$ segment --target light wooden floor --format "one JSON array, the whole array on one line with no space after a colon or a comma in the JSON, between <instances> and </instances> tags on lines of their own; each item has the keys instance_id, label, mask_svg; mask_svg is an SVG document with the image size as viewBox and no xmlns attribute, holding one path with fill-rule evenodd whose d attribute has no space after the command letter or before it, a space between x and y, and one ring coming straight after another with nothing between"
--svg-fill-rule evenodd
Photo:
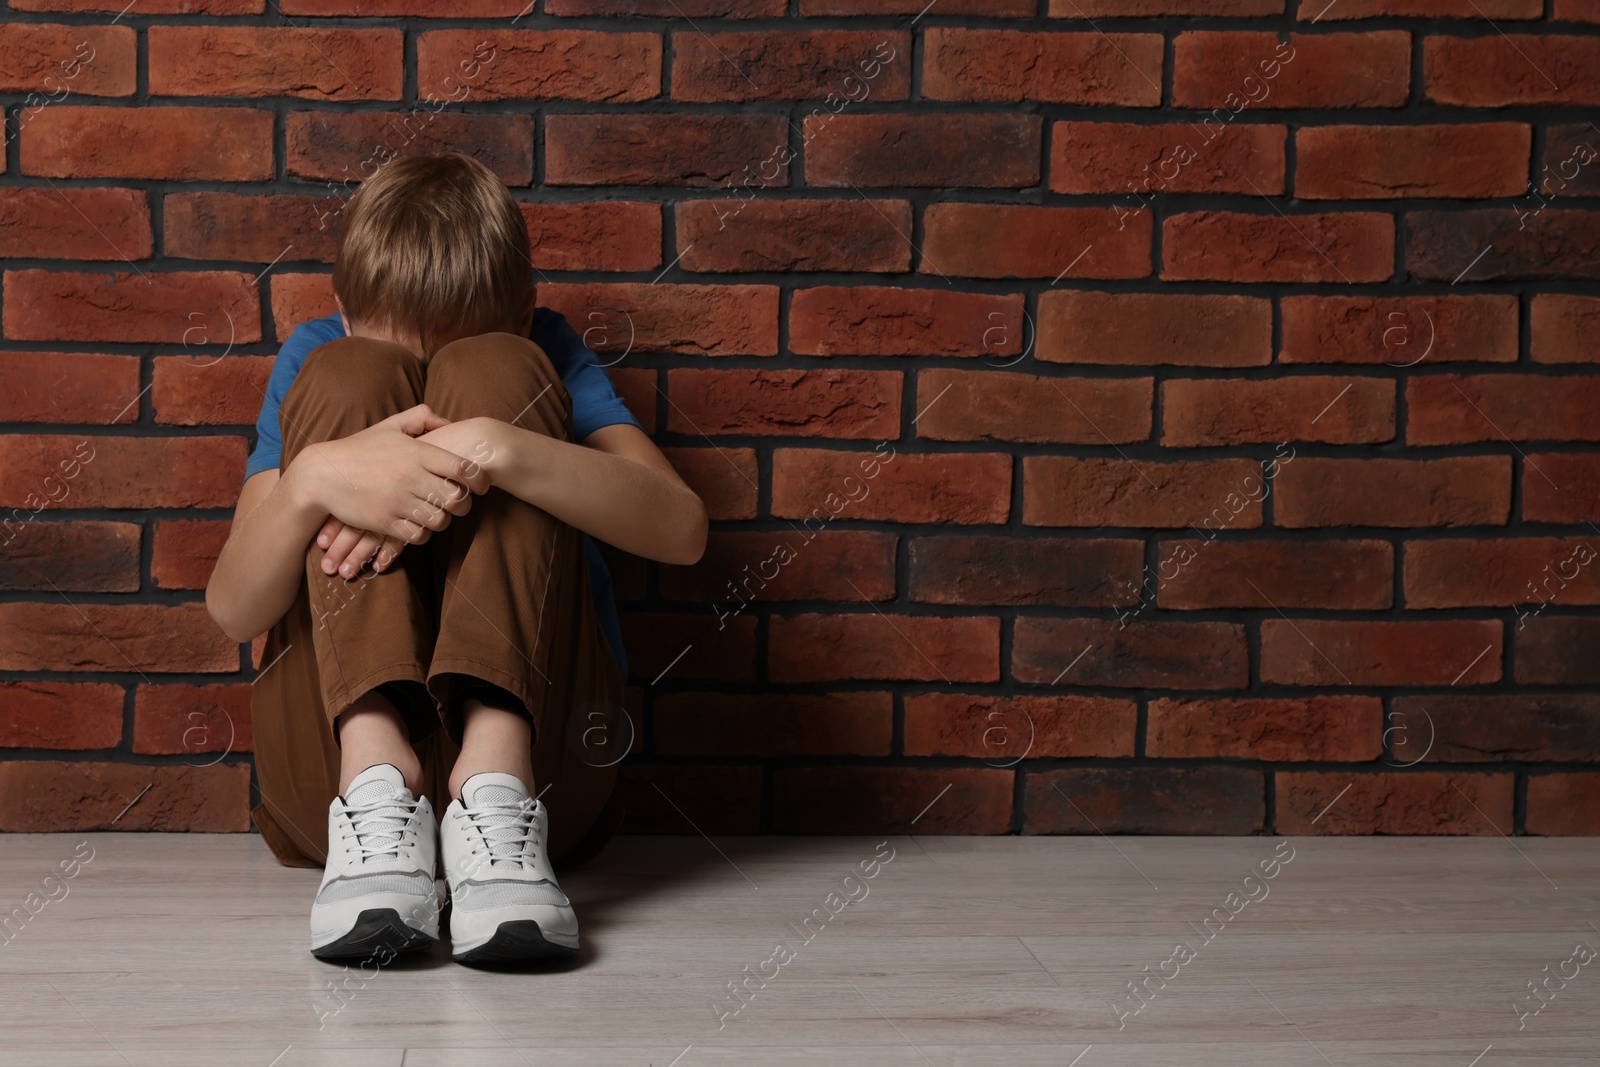
<instances>
[{"instance_id":1,"label":"light wooden floor","mask_svg":"<svg viewBox=\"0 0 1600 1067\"><path fill-rule=\"evenodd\" d=\"M487 973L453 965L445 951L351 976L339 1011L326 986L347 973L307 954L307 912L320 872L279 868L255 836L105 834L0 836L0 914L17 907L85 840L94 858L0 949L0 1065L28 1067L519 1064L1048 1064L1060 1067L1207 1067L1211 1065L1592 1065L1600 1061L1600 962L1566 964L1578 943L1600 950L1600 841L1526 839L1293 839L1294 858L1207 942L1196 928L1275 850L1271 839L1047 838L890 838L895 857L806 944L794 930L862 860L872 859L876 838L620 839L592 866L563 879L580 912L585 949L573 965L547 973ZM727 982L759 970L780 938L799 951L740 1012L720 1026L709 1004ZM1112 1005L1147 964L1155 974L1180 940L1197 952L1120 1030ZM1519 1019L1514 1001L1533 1007L1526 983L1579 967L1538 1014Z\"/></svg>"}]
</instances>

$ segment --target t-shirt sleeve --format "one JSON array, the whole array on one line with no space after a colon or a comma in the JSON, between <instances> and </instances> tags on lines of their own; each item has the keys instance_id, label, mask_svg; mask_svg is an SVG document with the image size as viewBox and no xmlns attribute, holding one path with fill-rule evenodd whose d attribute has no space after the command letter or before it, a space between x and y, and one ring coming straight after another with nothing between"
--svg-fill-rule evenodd
<instances>
[{"instance_id":1,"label":"t-shirt sleeve","mask_svg":"<svg viewBox=\"0 0 1600 1067\"><path fill-rule=\"evenodd\" d=\"M547 308L539 308L529 337L546 352L559 374L571 398L575 439L580 442L602 427L618 424L641 425L616 393L604 365L562 315Z\"/></svg>"},{"instance_id":2,"label":"t-shirt sleeve","mask_svg":"<svg viewBox=\"0 0 1600 1067\"><path fill-rule=\"evenodd\" d=\"M309 323L297 327L283 344L275 360L264 395L262 408L255 424L257 436L256 445L247 458L244 476L246 480L262 471L277 470L281 464L282 444L278 410L309 351L329 339L327 330L317 330Z\"/></svg>"}]
</instances>

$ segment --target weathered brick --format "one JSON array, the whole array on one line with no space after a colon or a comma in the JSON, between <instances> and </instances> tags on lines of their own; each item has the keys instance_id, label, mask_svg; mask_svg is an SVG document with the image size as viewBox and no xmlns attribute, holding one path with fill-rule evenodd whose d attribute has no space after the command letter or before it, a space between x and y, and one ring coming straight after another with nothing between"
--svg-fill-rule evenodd
<instances>
[{"instance_id":1,"label":"weathered brick","mask_svg":"<svg viewBox=\"0 0 1600 1067\"><path fill-rule=\"evenodd\" d=\"M163 249L167 256L178 258L243 261L261 263L311 261L332 262L336 250L335 229L326 218L341 205L337 199L319 195L295 196L258 196L213 192L171 194L164 198Z\"/></svg>"},{"instance_id":2,"label":"weathered brick","mask_svg":"<svg viewBox=\"0 0 1600 1067\"><path fill-rule=\"evenodd\" d=\"M1548 208L1526 216L1517 207L1467 211L1418 211L1406 213L1405 268L1415 278L1455 283L1464 279L1473 282L1537 279L1600 279L1600 212Z\"/></svg>"},{"instance_id":3,"label":"weathered brick","mask_svg":"<svg viewBox=\"0 0 1600 1067\"><path fill-rule=\"evenodd\" d=\"M1009 516L1011 456L995 453L897 454L889 445L882 450L858 451L780 448L773 453L771 514L778 518L801 519L804 529L820 528L835 519L968 524L1006 522Z\"/></svg>"},{"instance_id":4,"label":"weathered brick","mask_svg":"<svg viewBox=\"0 0 1600 1067\"><path fill-rule=\"evenodd\" d=\"M858 286L820 286L796 290L791 298L789 348L797 354L816 355L992 356L997 358L1021 355L1025 342L1023 296L953 292L935 288L901 288Z\"/></svg>"},{"instance_id":5,"label":"weathered brick","mask_svg":"<svg viewBox=\"0 0 1600 1067\"><path fill-rule=\"evenodd\" d=\"M1382 610L1392 606L1394 548L1389 542L1374 540L1340 541L1186 540L1162 541L1158 546L1159 565L1145 582L1155 584L1157 601L1162 608L1187 610L1219 608L1316 608L1350 610Z\"/></svg>"},{"instance_id":6,"label":"weathered brick","mask_svg":"<svg viewBox=\"0 0 1600 1067\"><path fill-rule=\"evenodd\" d=\"M1478 361L1485 362L1516 362L1518 350L1518 299L1512 294L1477 294L1468 296L1286 296L1281 299L1282 339L1278 359L1284 363L1384 363L1403 368L1428 362Z\"/></svg>"},{"instance_id":7,"label":"weathered brick","mask_svg":"<svg viewBox=\"0 0 1600 1067\"><path fill-rule=\"evenodd\" d=\"M430 30L417 36L417 78L419 97L440 100L563 100L628 104L660 96L663 46L658 33L558 29L552 30L492 28Z\"/></svg>"},{"instance_id":8,"label":"weathered brick","mask_svg":"<svg viewBox=\"0 0 1600 1067\"><path fill-rule=\"evenodd\" d=\"M245 832L249 830L250 766L241 764L194 767L75 762L17 761L0 764L0 832L85 831Z\"/></svg>"},{"instance_id":9,"label":"weathered brick","mask_svg":"<svg viewBox=\"0 0 1600 1067\"><path fill-rule=\"evenodd\" d=\"M232 672L238 669L238 645L216 628L202 602L175 605L137 604L12 602L0 605L0 669L127 672Z\"/></svg>"},{"instance_id":10,"label":"weathered brick","mask_svg":"<svg viewBox=\"0 0 1600 1067\"><path fill-rule=\"evenodd\" d=\"M931 536L912 539L909 550L911 596L914 601L939 604L1034 605L1106 607L1137 602L1144 543L1135 539L1113 539L981 536Z\"/></svg>"},{"instance_id":11,"label":"weathered brick","mask_svg":"<svg viewBox=\"0 0 1600 1067\"><path fill-rule=\"evenodd\" d=\"M668 371L668 431L681 433L801 436L810 437L892 439L899 435L901 376L898 372L862 371L828 368L815 370L719 370L675 369Z\"/></svg>"},{"instance_id":12,"label":"weathered brick","mask_svg":"<svg viewBox=\"0 0 1600 1067\"><path fill-rule=\"evenodd\" d=\"M1216 766L1206 767L1075 768L1029 773L1025 781L1024 834L1219 834L1246 835L1258 833L1265 823L1265 786L1261 770Z\"/></svg>"},{"instance_id":13,"label":"weathered brick","mask_svg":"<svg viewBox=\"0 0 1600 1067\"><path fill-rule=\"evenodd\" d=\"M150 258L153 248L149 206L145 192L126 188L0 188L0 256L22 258L45 257L51 258L124 261Z\"/></svg>"},{"instance_id":14,"label":"weathered brick","mask_svg":"<svg viewBox=\"0 0 1600 1067\"><path fill-rule=\"evenodd\" d=\"M545 0L544 13L548 15L567 16L614 15L664 18L679 17L709 17L752 18L775 17L784 14L787 8L787 0Z\"/></svg>"},{"instance_id":15,"label":"weathered brick","mask_svg":"<svg viewBox=\"0 0 1600 1067\"><path fill-rule=\"evenodd\" d=\"M1024 458L1023 523L1029 526L1181 527L1196 524L1208 529L1260 527L1262 520L1262 501L1268 492L1260 463L1249 458L1162 462L1058 456L1031 456Z\"/></svg>"},{"instance_id":16,"label":"weathered brick","mask_svg":"<svg viewBox=\"0 0 1600 1067\"><path fill-rule=\"evenodd\" d=\"M1395 229L1392 215L1368 212L1346 212L1323 214L1240 213L1201 211L1168 217L1163 224L1163 280L1220 280L1238 282L1372 282L1389 280L1393 274Z\"/></svg>"},{"instance_id":17,"label":"weathered brick","mask_svg":"<svg viewBox=\"0 0 1600 1067\"><path fill-rule=\"evenodd\" d=\"M712 531L702 560L690 567L662 567L660 573L661 595L674 600L711 602L718 613L742 612L749 603L798 600L881 601L895 597L896 536L878 531L839 531L777 530L773 531Z\"/></svg>"},{"instance_id":18,"label":"weathered brick","mask_svg":"<svg viewBox=\"0 0 1600 1067\"><path fill-rule=\"evenodd\" d=\"M1450 772L1368 773L1295 771L1275 774L1276 830L1284 834L1365 835L1509 835L1512 830L1514 775Z\"/></svg>"},{"instance_id":19,"label":"weathered brick","mask_svg":"<svg viewBox=\"0 0 1600 1067\"><path fill-rule=\"evenodd\" d=\"M1504 440L1600 440L1600 380L1588 375L1519 375L1497 374L1477 376L1451 375L1412 376L1407 383L1407 442L1416 446Z\"/></svg>"},{"instance_id":20,"label":"weathered brick","mask_svg":"<svg viewBox=\"0 0 1600 1067\"><path fill-rule=\"evenodd\" d=\"M662 223L660 205L609 200L573 203L519 203L530 233L532 263L537 270L629 271L657 269L661 264Z\"/></svg>"},{"instance_id":21,"label":"weathered brick","mask_svg":"<svg viewBox=\"0 0 1600 1067\"><path fill-rule=\"evenodd\" d=\"M633 352L670 353L694 355L774 355L778 349L778 287L766 285L711 285L628 283L543 283L537 285L537 303L562 313L571 323L583 325L586 344L602 355L607 366L615 366Z\"/></svg>"},{"instance_id":22,"label":"weathered brick","mask_svg":"<svg viewBox=\"0 0 1600 1067\"><path fill-rule=\"evenodd\" d=\"M1162 443L1166 448L1285 441L1312 441L1339 444L1381 443L1395 439L1395 387L1392 381L1369 377L1335 377L1302 375L1272 380L1216 379L1168 379L1161 384Z\"/></svg>"},{"instance_id":23,"label":"weathered brick","mask_svg":"<svg viewBox=\"0 0 1600 1067\"><path fill-rule=\"evenodd\" d=\"M43 507L97 508L224 507L235 504L246 454L242 437L78 437L70 435L0 435L0 507L37 509Z\"/></svg>"},{"instance_id":24,"label":"weathered brick","mask_svg":"<svg viewBox=\"0 0 1600 1067\"><path fill-rule=\"evenodd\" d=\"M756 517L759 477L754 449L714 447L679 448L667 447L662 450L677 472L705 504L709 517L714 520L752 519Z\"/></svg>"},{"instance_id":25,"label":"weathered brick","mask_svg":"<svg viewBox=\"0 0 1600 1067\"><path fill-rule=\"evenodd\" d=\"M1298 0L1297 17L1302 20L1319 21L1333 21L1388 17L1409 17L1435 19L1449 18L1507 20L1539 19L1543 9L1542 0L1335 0Z\"/></svg>"},{"instance_id":26,"label":"weathered brick","mask_svg":"<svg viewBox=\"0 0 1600 1067\"><path fill-rule=\"evenodd\" d=\"M799 0L799 13L804 16L848 15L920 15L927 9L926 0ZM1034 0L940 0L939 12L946 15L979 15L990 18L1001 17L1028 17L1036 14L1037 6Z\"/></svg>"},{"instance_id":27,"label":"weathered brick","mask_svg":"<svg viewBox=\"0 0 1600 1067\"><path fill-rule=\"evenodd\" d=\"M1284 762L1320 760L1333 761L1368 761L1382 754L1383 703L1379 698L1358 696L1317 696L1305 698L1267 698L1232 700L1195 700L1163 698L1149 701L1146 755L1167 758L1230 758Z\"/></svg>"},{"instance_id":28,"label":"weathered brick","mask_svg":"<svg viewBox=\"0 0 1600 1067\"><path fill-rule=\"evenodd\" d=\"M1525 205L1530 211L1538 209L1543 197L1593 195L1600 194L1600 168L1594 165L1600 154L1600 137L1590 124L1582 124L1547 126L1542 158L1534 161L1534 181L1527 187L1530 195L1537 189L1541 197Z\"/></svg>"},{"instance_id":29,"label":"weathered brick","mask_svg":"<svg viewBox=\"0 0 1600 1067\"><path fill-rule=\"evenodd\" d=\"M1249 661L1244 626L1225 622L1143 621L1121 624L1115 620L1047 618L1028 616L1015 621L1011 673L1020 682L1032 684L1123 687L1143 689L1243 689L1249 682Z\"/></svg>"},{"instance_id":30,"label":"weathered brick","mask_svg":"<svg viewBox=\"0 0 1600 1067\"><path fill-rule=\"evenodd\" d=\"M1166 364L1201 366L1238 366L1265 365L1271 362L1272 307L1267 299L1239 294L1178 294L1110 293L1087 290L1052 290L1040 295L1037 357L1040 361L1121 365Z\"/></svg>"},{"instance_id":31,"label":"weathered brick","mask_svg":"<svg viewBox=\"0 0 1600 1067\"><path fill-rule=\"evenodd\" d=\"M930 26L924 32L923 94L930 99L1016 103L1031 100L1048 103L1153 107L1160 103L1164 45L1161 36L1153 33L1039 32Z\"/></svg>"},{"instance_id":32,"label":"weathered brick","mask_svg":"<svg viewBox=\"0 0 1600 1067\"><path fill-rule=\"evenodd\" d=\"M1228 193L1280 195L1285 191L1286 126L1262 123L1242 123L1237 125L1174 123L1151 124L1080 121L1055 122L1051 139L1049 188L1060 193L1121 193L1137 197L1139 205L1121 204L1121 212L1141 211L1146 199L1158 193Z\"/></svg>"},{"instance_id":33,"label":"weathered brick","mask_svg":"<svg viewBox=\"0 0 1600 1067\"><path fill-rule=\"evenodd\" d=\"M1579 685L1593 686L1600 683L1600 658L1593 653L1600 644L1600 618L1547 614L1525 618L1515 631L1515 680L1522 684Z\"/></svg>"},{"instance_id":34,"label":"weathered brick","mask_svg":"<svg viewBox=\"0 0 1600 1067\"><path fill-rule=\"evenodd\" d=\"M185 684L141 685L135 690L135 714L133 736L133 752L146 754L187 756L186 763L200 767L220 760L221 754L252 751L251 686L242 684L191 685ZM197 758L200 753L215 754L206 759Z\"/></svg>"},{"instance_id":35,"label":"weathered brick","mask_svg":"<svg viewBox=\"0 0 1600 1067\"><path fill-rule=\"evenodd\" d=\"M156 357L152 381L152 402L157 423L184 425L248 425L254 423L262 405L274 357L232 356L221 359L209 356Z\"/></svg>"},{"instance_id":36,"label":"weathered brick","mask_svg":"<svg viewBox=\"0 0 1600 1067\"><path fill-rule=\"evenodd\" d=\"M125 690L122 686L103 683L69 683L41 680L0 682L0 748L40 748L85 750L114 748L121 739Z\"/></svg>"},{"instance_id":37,"label":"weathered brick","mask_svg":"<svg viewBox=\"0 0 1600 1067\"><path fill-rule=\"evenodd\" d=\"M52 594L76 591L113 592L138 592L140 585L139 554L142 528L133 522L25 520L24 515L13 512L0 515L0 589L41 591Z\"/></svg>"},{"instance_id":38,"label":"weathered brick","mask_svg":"<svg viewBox=\"0 0 1600 1067\"><path fill-rule=\"evenodd\" d=\"M1093 696L1001 696L939 692L908 695L905 699L903 752L907 755L978 757L995 766L1009 766L1025 758L1127 757L1134 755L1136 708L1132 700Z\"/></svg>"},{"instance_id":39,"label":"weathered brick","mask_svg":"<svg viewBox=\"0 0 1600 1067\"><path fill-rule=\"evenodd\" d=\"M764 115L666 114L559 114L545 118L545 183L552 186L637 185L734 188L747 182L752 189L788 186L787 128L782 117Z\"/></svg>"},{"instance_id":40,"label":"weathered brick","mask_svg":"<svg viewBox=\"0 0 1600 1067\"><path fill-rule=\"evenodd\" d=\"M917 436L934 440L957 441L992 440L1097 444L1125 443L1149 440L1152 418L1153 378L1070 378L984 370L927 369L918 374Z\"/></svg>"},{"instance_id":41,"label":"weathered brick","mask_svg":"<svg viewBox=\"0 0 1600 1067\"><path fill-rule=\"evenodd\" d=\"M1404 596L1408 608L1440 608L1482 606L1538 605L1536 612L1553 603L1565 605L1600 603L1600 565L1591 566L1600 555L1600 538L1523 537L1511 539L1432 539L1406 542L1404 573Z\"/></svg>"},{"instance_id":42,"label":"weathered brick","mask_svg":"<svg viewBox=\"0 0 1600 1067\"><path fill-rule=\"evenodd\" d=\"M1531 694L1401 696L1394 698L1388 730L1395 762L1489 762L1507 759L1530 762L1576 761L1590 763L1600 757L1600 698L1592 694Z\"/></svg>"},{"instance_id":43,"label":"weathered brick","mask_svg":"<svg viewBox=\"0 0 1600 1067\"><path fill-rule=\"evenodd\" d=\"M27 115L36 98L51 102L64 98L63 92L78 96L129 97L136 91L136 33L130 26L68 25L14 21L0 26L0 92L26 94L21 115Z\"/></svg>"},{"instance_id":44,"label":"weathered brick","mask_svg":"<svg viewBox=\"0 0 1600 1067\"><path fill-rule=\"evenodd\" d=\"M65 423L108 425L133 422L140 416L140 372L138 356L51 352L0 352L0 422Z\"/></svg>"},{"instance_id":45,"label":"weathered brick","mask_svg":"<svg viewBox=\"0 0 1600 1067\"><path fill-rule=\"evenodd\" d=\"M768 630L768 676L775 682L796 682L865 679L966 682L993 682L999 680L1000 626L997 618L976 616L954 617L890 615L874 613L816 614L771 618Z\"/></svg>"},{"instance_id":46,"label":"weathered brick","mask_svg":"<svg viewBox=\"0 0 1600 1067\"><path fill-rule=\"evenodd\" d=\"M1527 188L1532 129L1525 123L1444 124L1440 125L1338 126L1302 127L1296 133L1296 165L1295 196L1305 199L1486 198L1517 196Z\"/></svg>"},{"instance_id":47,"label":"weathered brick","mask_svg":"<svg viewBox=\"0 0 1600 1067\"><path fill-rule=\"evenodd\" d=\"M1506 456L1472 456L1429 460L1300 458L1284 465L1276 480L1278 493L1274 514L1276 525L1292 528L1335 526L1423 527L1505 524L1509 517L1511 489L1511 458Z\"/></svg>"},{"instance_id":48,"label":"weathered brick","mask_svg":"<svg viewBox=\"0 0 1600 1067\"><path fill-rule=\"evenodd\" d=\"M1527 791L1526 828L1528 833L1540 835L1593 836L1600 832L1600 775L1579 773L1529 775ZM1600 13L1590 16L1592 21L1600 21ZM1558 0L1558 11L1562 3Z\"/></svg>"},{"instance_id":49,"label":"weathered brick","mask_svg":"<svg viewBox=\"0 0 1600 1067\"><path fill-rule=\"evenodd\" d=\"M1005 768L953 768L931 769L905 767L851 766L790 768L774 771L774 828L781 833L822 834L997 834L1009 831L1012 817L1013 772Z\"/></svg>"},{"instance_id":50,"label":"weathered brick","mask_svg":"<svg viewBox=\"0 0 1600 1067\"><path fill-rule=\"evenodd\" d=\"M1027 188L1040 184L1042 161L1042 119L1034 115L964 114L840 114L804 119L802 136L805 149L805 183L813 187L926 187ZM983 159L981 168L971 163Z\"/></svg>"},{"instance_id":51,"label":"weathered brick","mask_svg":"<svg viewBox=\"0 0 1600 1067\"><path fill-rule=\"evenodd\" d=\"M192 26L156 25L147 30L150 95L261 97L284 96L322 100L399 100L404 80L403 33L400 29L310 29L297 26Z\"/></svg>"},{"instance_id":52,"label":"weathered brick","mask_svg":"<svg viewBox=\"0 0 1600 1067\"><path fill-rule=\"evenodd\" d=\"M732 198L683 202L674 207L679 264L685 270L705 272L804 271L862 271L902 273L911 267L912 206L905 200L748 200Z\"/></svg>"},{"instance_id":53,"label":"weathered brick","mask_svg":"<svg viewBox=\"0 0 1600 1067\"><path fill-rule=\"evenodd\" d=\"M1221 17L1247 17L1283 14L1285 0L1050 0L1049 16L1060 18L1110 18L1140 16Z\"/></svg>"},{"instance_id":54,"label":"weathered brick","mask_svg":"<svg viewBox=\"0 0 1600 1067\"><path fill-rule=\"evenodd\" d=\"M1427 99L1438 104L1469 107L1494 107L1536 104L1591 107L1600 104L1600 80L1593 76L1600 63L1600 38L1586 36L1503 32L1479 37L1432 35L1423 38L1424 93Z\"/></svg>"},{"instance_id":55,"label":"weathered brick","mask_svg":"<svg viewBox=\"0 0 1600 1067\"><path fill-rule=\"evenodd\" d=\"M12 340L151 342L198 346L252 343L261 339L259 302L252 276L238 272L83 273L25 270L4 272L4 332Z\"/></svg>"},{"instance_id":56,"label":"weathered brick","mask_svg":"<svg viewBox=\"0 0 1600 1067\"><path fill-rule=\"evenodd\" d=\"M672 34L673 57L671 73L672 96L675 100L701 102L771 100L855 100L904 101L910 93L911 35L903 30L822 30L792 29L739 32L706 32L697 28Z\"/></svg>"},{"instance_id":57,"label":"weathered brick","mask_svg":"<svg viewBox=\"0 0 1600 1067\"><path fill-rule=\"evenodd\" d=\"M1336 686L1474 685L1500 681L1503 650L1501 622L1490 620L1397 621L1347 621L1267 618L1261 622L1260 677L1265 684Z\"/></svg>"},{"instance_id":58,"label":"weathered brick","mask_svg":"<svg viewBox=\"0 0 1600 1067\"><path fill-rule=\"evenodd\" d=\"M1544 363L1600 363L1600 298L1573 294L1541 293L1533 297L1530 316L1531 354L1534 361Z\"/></svg>"},{"instance_id":59,"label":"weathered brick","mask_svg":"<svg viewBox=\"0 0 1600 1067\"><path fill-rule=\"evenodd\" d=\"M1553 18L1558 21L1600 22L1600 3L1595 0L1554 0L1553 9Z\"/></svg>"},{"instance_id":60,"label":"weathered brick","mask_svg":"<svg viewBox=\"0 0 1600 1067\"><path fill-rule=\"evenodd\" d=\"M1313 108L1400 107L1409 94L1411 37L1408 32L1289 34L1285 45L1273 31L1199 31L1181 32L1174 41L1173 105L1182 108L1215 108L1211 121L1230 122L1233 115L1250 108Z\"/></svg>"},{"instance_id":61,"label":"weathered brick","mask_svg":"<svg viewBox=\"0 0 1600 1067\"><path fill-rule=\"evenodd\" d=\"M270 277L271 295L271 308L274 336L279 340L286 340L295 327L314 318L324 317L337 311L330 274L274 274Z\"/></svg>"},{"instance_id":62,"label":"weathered brick","mask_svg":"<svg viewBox=\"0 0 1600 1067\"><path fill-rule=\"evenodd\" d=\"M1586 523L1600 522L1600 454L1526 454L1523 463L1523 518L1530 522Z\"/></svg>"},{"instance_id":63,"label":"weathered brick","mask_svg":"<svg viewBox=\"0 0 1600 1067\"><path fill-rule=\"evenodd\" d=\"M892 730L892 697L888 692L835 692L823 695L779 694L675 693L660 696L654 701L653 711L657 748L663 755L726 756L889 755Z\"/></svg>"},{"instance_id":64,"label":"weathered brick","mask_svg":"<svg viewBox=\"0 0 1600 1067\"><path fill-rule=\"evenodd\" d=\"M265 9L265 0L139 0L139 13L143 15L166 14L199 14L234 15L261 14ZM127 7L126 0L13 0L8 6L14 11L101 12L122 13Z\"/></svg>"},{"instance_id":65,"label":"weathered brick","mask_svg":"<svg viewBox=\"0 0 1600 1067\"><path fill-rule=\"evenodd\" d=\"M271 179L273 172L273 115L269 110L248 108L168 107L126 108L54 105L34 113L20 137L21 172L28 175L77 178L104 177L168 180L248 181Z\"/></svg>"},{"instance_id":66,"label":"weathered brick","mask_svg":"<svg viewBox=\"0 0 1600 1067\"><path fill-rule=\"evenodd\" d=\"M1025 205L937 203L924 210L924 239L918 266L919 273L984 278L1022 277L1027 278L1136 278L1150 276L1153 221L1150 215L1126 216L1116 207L1052 207Z\"/></svg>"},{"instance_id":67,"label":"weathered brick","mask_svg":"<svg viewBox=\"0 0 1600 1067\"><path fill-rule=\"evenodd\" d=\"M393 111L343 113L325 110L289 112L285 118L285 168L288 175L313 181L348 182L369 178L383 162L396 158L459 152L482 162L509 186L529 186L533 175L533 118L525 114L463 114L439 111L424 105L407 112Z\"/></svg>"},{"instance_id":68,"label":"weathered brick","mask_svg":"<svg viewBox=\"0 0 1600 1067\"><path fill-rule=\"evenodd\" d=\"M527 0L472 0L445 2L438 0L274 0L274 6L283 15L302 15L314 17L340 16L344 17L445 18L513 19L527 11Z\"/></svg>"},{"instance_id":69,"label":"weathered brick","mask_svg":"<svg viewBox=\"0 0 1600 1067\"><path fill-rule=\"evenodd\" d=\"M230 532L231 522L222 520L161 520L155 523L151 563L151 577L157 587L167 589L204 589Z\"/></svg>"}]
</instances>

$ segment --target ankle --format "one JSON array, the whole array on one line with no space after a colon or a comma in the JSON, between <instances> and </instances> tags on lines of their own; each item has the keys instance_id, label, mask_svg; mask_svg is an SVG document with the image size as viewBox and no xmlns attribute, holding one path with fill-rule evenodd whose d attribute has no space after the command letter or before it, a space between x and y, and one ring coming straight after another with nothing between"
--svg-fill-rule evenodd
<instances>
[{"instance_id":1,"label":"ankle","mask_svg":"<svg viewBox=\"0 0 1600 1067\"><path fill-rule=\"evenodd\" d=\"M340 796L346 793L355 777L372 766L390 764L399 770L413 795L420 795L422 779L421 762L411 745L403 718L391 703L374 691L358 697L336 720L336 734L340 747Z\"/></svg>"},{"instance_id":2,"label":"ankle","mask_svg":"<svg viewBox=\"0 0 1600 1067\"><path fill-rule=\"evenodd\" d=\"M485 705L475 700L467 700L463 706L463 745L449 778L449 790L452 797L459 800L463 784L474 774L492 772L509 774L517 778L532 795L534 787L531 754L532 724L525 716L517 712Z\"/></svg>"}]
</instances>

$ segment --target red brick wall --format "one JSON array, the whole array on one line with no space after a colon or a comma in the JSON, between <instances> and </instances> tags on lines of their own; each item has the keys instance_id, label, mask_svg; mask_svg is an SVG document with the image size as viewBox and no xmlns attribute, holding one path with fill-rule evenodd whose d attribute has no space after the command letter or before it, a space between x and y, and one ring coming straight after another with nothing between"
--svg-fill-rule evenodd
<instances>
[{"instance_id":1,"label":"red brick wall","mask_svg":"<svg viewBox=\"0 0 1600 1067\"><path fill-rule=\"evenodd\" d=\"M208 622L201 593L235 501L252 423L279 338L331 305L327 270L347 185L390 151L469 150L496 170L527 206L543 304L559 309L614 363L615 380L718 520L705 562L689 569L616 561L636 679L628 709L637 744L623 781L634 829L687 832L827 831L1573 834L1599 831L1600 533L1600 158L1600 7L1592 0L667 0L389 0L145 0L118 17L124 0L11 0L0 33L0 93L8 133L0 189L0 503L9 522L0 570L0 828L246 829L251 658Z\"/></svg>"}]
</instances>

